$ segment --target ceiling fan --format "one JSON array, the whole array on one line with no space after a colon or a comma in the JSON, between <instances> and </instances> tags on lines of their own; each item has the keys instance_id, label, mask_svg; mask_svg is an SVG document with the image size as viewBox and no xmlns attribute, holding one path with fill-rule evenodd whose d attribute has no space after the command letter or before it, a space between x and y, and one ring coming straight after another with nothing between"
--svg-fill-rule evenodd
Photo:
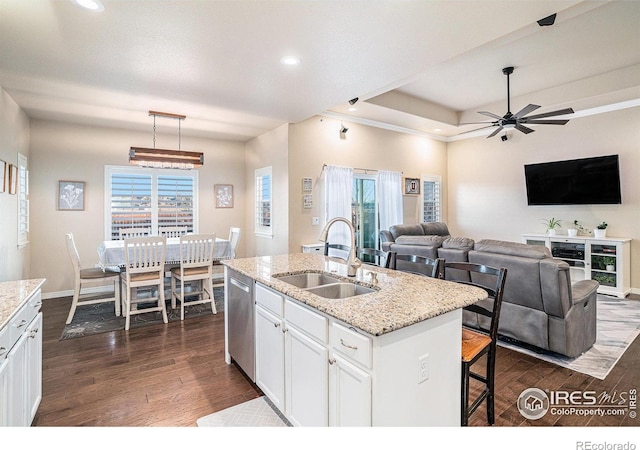
<instances>
[{"instance_id":1,"label":"ceiling fan","mask_svg":"<svg viewBox=\"0 0 640 450\"><path fill-rule=\"evenodd\" d=\"M464 133L476 131L486 128L497 127L487 138L491 138L499 133L503 130L513 129L514 128L526 134L536 131L524 125L530 124L564 125L570 120L566 119L546 119L544 118L574 113L573 108L567 108L550 112L529 116L525 116L541 107L538 105L530 104L513 115L510 110L510 93L509 76L513 73L514 67L506 67L501 70L507 77L507 112L503 117L487 111L478 111L478 113L492 118L497 120L490 122L474 122L461 124L459 125L476 124L491 124L475 130L469 131Z\"/></svg>"}]
</instances>

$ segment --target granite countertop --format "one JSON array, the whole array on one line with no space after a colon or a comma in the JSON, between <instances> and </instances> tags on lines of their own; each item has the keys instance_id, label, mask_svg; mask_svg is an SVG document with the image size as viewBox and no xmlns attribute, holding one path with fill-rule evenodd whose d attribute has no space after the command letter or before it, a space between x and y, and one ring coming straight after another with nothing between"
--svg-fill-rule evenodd
<instances>
[{"instance_id":1,"label":"granite countertop","mask_svg":"<svg viewBox=\"0 0 640 450\"><path fill-rule=\"evenodd\" d=\"M28 280L21 280L0 282L0 329L4 327L18 310L24 305L34 292L44 284L45 279L32 279Z\"/></svg>"},{"instance_id":2,"label":"granite countertop","mask_svg":"<svg viewBox=\"0 0 640 450\"><path fill-rule=\"evenodd\" d=\"M223 264L273 289L374 336L385 334L472 304L487 297L486 291L478 288L461 284L363 264L357 271L356 277L348 277L346 264L318 254L301 253L295 254L223 260ZM368 287L373 287L378 291L342 299L327 299L311 293L278 279L275 275L291 274L320 271L325 272ZM376 284L372 284L369 272L376 272L378 281Z\"/></svg>"}]
</instances>

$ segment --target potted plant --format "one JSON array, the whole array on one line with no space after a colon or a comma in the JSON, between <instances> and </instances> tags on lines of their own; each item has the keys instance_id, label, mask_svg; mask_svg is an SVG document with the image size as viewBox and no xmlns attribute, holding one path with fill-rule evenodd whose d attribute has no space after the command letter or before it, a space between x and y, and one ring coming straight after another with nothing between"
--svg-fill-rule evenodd
<instances>
[{"instance_id":1,"label":"potted plant","mask_svg":"<svg viewBox=\"0 0 640 450\"><path fill-rule=\"evenodd\" d=\"M611 256L604 256L603 259L603 264L605 265L606 271L611 272L615 272L615 258Z\"/></svg>"},{"instance_id":2,"label":"potted plant","mask_svg":"<svg viewBox=\"0 0 640 450\"><path fill-rule=\"evenodd\" d=\"M606 230L608 225L607 223L603 221L594 229L594 237L599 238L605 238L606 236Z\"/></svg>"},{"instance_id":3,"label":"potted plant","mask_svg":"<svg viewBox=\"0 0 640 450\"><path fill-rule=\"evenodd\" d=\"M574 219L572 226L568 230L568 234L570 237L574 237L578 235L579 234L590 234L590 232L586 230L582 224L576 219Z\"/></svg>"},{"instance_id":4,"label":"potted plant","mask_svg":"<svg viewBox=\"0 0 640 450\"><path fill-rule=\"evenodd\" d=\"M543 219L542 223L546 224L547 230L547 234L550 236L555 236L556 232L555 228L557 227L561 227L561 221L560 219L556 219L553 217L550 219Z\"/></svg>"}]
</instances>

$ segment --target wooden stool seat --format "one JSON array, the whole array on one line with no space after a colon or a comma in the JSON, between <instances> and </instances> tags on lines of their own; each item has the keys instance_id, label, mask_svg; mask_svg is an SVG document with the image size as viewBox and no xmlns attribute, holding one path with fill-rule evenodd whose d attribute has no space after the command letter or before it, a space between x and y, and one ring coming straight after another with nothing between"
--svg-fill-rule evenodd
<instances>
[{"instance_id":1,"label":"wooden stool seat","mask_svg":"<svg viewBox=\"0 0 640 450\"><path fill-rule=\"evenodd\" d=\"M105 268L104 271L100 268L87 268L80 270L80 278L85 280L94 279L107 278L112 277L116 277L120 276L121 271L117 268Z\"/></svg>"},{"instance_id":2,"label":"wooden stool seat","mask_svg":"<svg viewBox=\"0 0 640 450\"><path fill-rule=\"evenodd\" d=\"M474 360L484 352L486 351L491 343L491 338L487 335L464 328L462 329L462 358L463 362L470 362Z\"/></svg>"}]
</instances>

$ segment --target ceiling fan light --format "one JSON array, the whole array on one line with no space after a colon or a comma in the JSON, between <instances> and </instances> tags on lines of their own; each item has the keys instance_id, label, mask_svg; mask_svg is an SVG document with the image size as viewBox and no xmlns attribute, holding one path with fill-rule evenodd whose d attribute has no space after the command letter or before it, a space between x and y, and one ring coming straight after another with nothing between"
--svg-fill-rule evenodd
<instances>
[{"instance_id":1,"label":"ceiling fan light","mask_svg":"<svg viewBox=\"0 0 640 450\"><path fill-rule=\"evenodd\" d=\"M71 0L74 4L85 9L96 12L100 12L104 11L104 5L98 0Z\"/></svg>"},{"instance_id":2,"label":"ceiling fan light","mask_svg":"<svg viewBox=\"0 0 640 450\"><path fill-rule=\"evenodd\" d=\"M516 126L516 124L512 123L502 124L502 128L506 130L510 129L514 129Z\"/></svg>"}]
</instances>

